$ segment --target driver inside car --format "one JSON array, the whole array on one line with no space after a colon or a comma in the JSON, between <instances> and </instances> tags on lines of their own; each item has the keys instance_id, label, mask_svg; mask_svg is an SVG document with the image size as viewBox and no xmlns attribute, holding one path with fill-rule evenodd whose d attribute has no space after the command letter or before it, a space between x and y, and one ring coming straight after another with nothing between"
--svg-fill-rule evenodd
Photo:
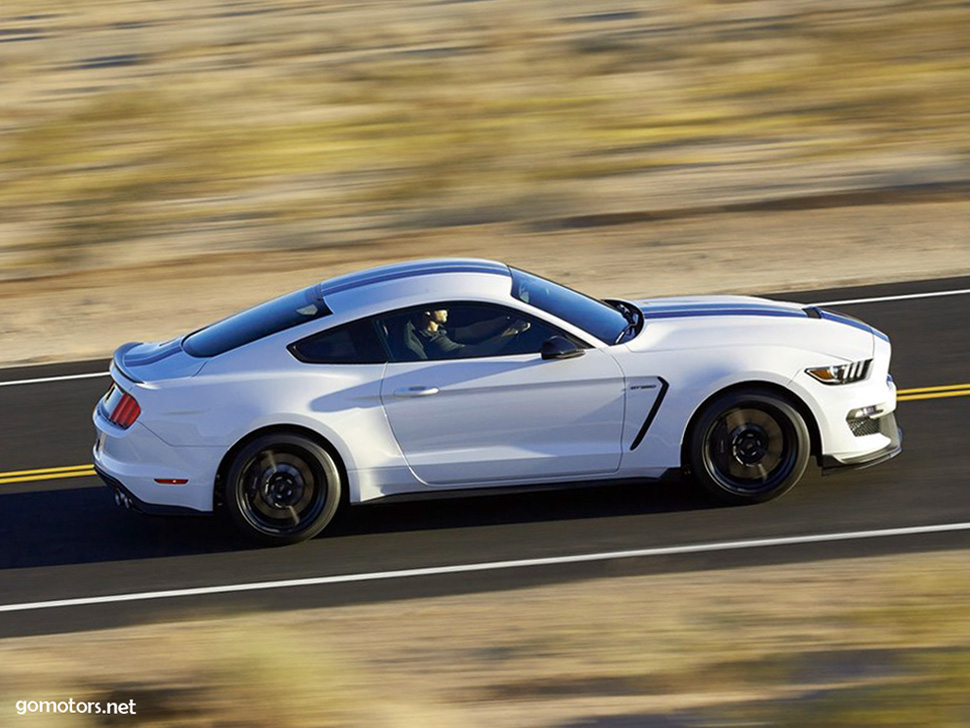
<instances>
[{"instance_id":1,"label":"driver inside car","mask_svg":"<svg viewBox=\"0 0 970 728\"><path fill-rule=\"evenodd\" d=\"M415 332L428 358L433 359L485 356L497 354L508 342L508 337L515 336L531 328L529 322L520 320L510 325L508 317L501 317L480 321L450 330L446 329L444 325L448 319L448 309L438 309L423 312L416 323ZM464 342L472 341L482 339L474 344Z\"/></svg>"}]
</instances>

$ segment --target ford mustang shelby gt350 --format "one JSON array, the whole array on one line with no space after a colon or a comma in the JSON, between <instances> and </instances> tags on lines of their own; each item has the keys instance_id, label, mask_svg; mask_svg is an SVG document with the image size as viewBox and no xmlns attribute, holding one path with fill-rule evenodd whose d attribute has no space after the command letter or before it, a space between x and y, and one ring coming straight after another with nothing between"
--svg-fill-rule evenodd
<instances>
[{"instance_id":1,"label":"ford mustang shelby gt350","mask_svg":"<svg viewBox=\"0 0 970 728\"><path fill-rule=\"evenodd\" d=\"M208 512L223 508L247 534L269 542L288 543L310 538L326 527L341 502L356 504L390 496L468 489L624 479L654 480L684 472L718 498L733 503L762 502L785 493L799 481L812 457L825 471L874 465L900 452L888 336L855 319L816 307L736 295L599 301L537 276L499 263L472 259L442 259L393 265L334 278L270 301L168 342L124 344L113 356L111 388L95 408L95 467L121 503L149 513Z\"/></svg>"}]
</instances>

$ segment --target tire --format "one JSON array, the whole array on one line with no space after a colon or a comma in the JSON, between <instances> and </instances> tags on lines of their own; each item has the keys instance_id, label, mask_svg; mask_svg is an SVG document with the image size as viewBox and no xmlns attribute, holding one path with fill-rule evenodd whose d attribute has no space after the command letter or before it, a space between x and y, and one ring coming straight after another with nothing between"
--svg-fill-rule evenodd
<instances>
[{"instance_id":1,"label":"tire","mask_svg":"<svg viewBox=\"0 0 970 728\"><path fill-rule=\"evenodd\" d=\"M266 543L280 545L297 543L312 538L324 529L336 513L341 497L342 484L340 472L332 455L317 443L301 435L284 433L275 433L258 437L240 450L232 461L225 483L223 494L225 506L234 525L250 538Z\"/></svg>"},{"instance_id":2,"label":"tire","mask_svg":"<svg viewBox=\"0 0 970 728\"><path fill-rule=\"evenodd\" d=\"M724 393L706 406L696 421L689 436L688 459L691 471L698 484L717 499L730 504L760 503L779 497L795 486L804 474L810 457L811 439L804 418L790 402L774 393L762 389L752 388Z\"/></svg>"}]
</instances>

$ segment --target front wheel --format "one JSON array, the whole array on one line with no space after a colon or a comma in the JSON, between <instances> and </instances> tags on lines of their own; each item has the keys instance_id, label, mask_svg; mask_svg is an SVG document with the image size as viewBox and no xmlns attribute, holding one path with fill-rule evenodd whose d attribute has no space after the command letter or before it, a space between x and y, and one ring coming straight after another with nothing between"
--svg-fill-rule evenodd
<instances>
[{"instance_id":1,"label":"front wheel","mask_svg":"<svg viewBox=\"0 0 970 728\"><path fill-rule=\"evenodd\" d=\"M301 435L281 433L260 436L242 448L231 463L224 486L224 501L231 519L247 536L270 544L292 544L309 539L321 532L336 513L341 494L341 479L339 470L331 454L317 443Z\"/></svg>"},{"instance_id":2,"label":"front wheel","mask_svg":"<svg viewBox=\"0 0 970 728\"><path fill-rule=\"evenodd\" d=\"M755 389L729 392L717 398L704 409L691 431L689 443L689 465L694 476L703 488L721 501L737 504L764 502L780 496L795 486L805 472L810 456L810 436L804 418L789 402L773 393Z\"/></svg>"}]
</instances>

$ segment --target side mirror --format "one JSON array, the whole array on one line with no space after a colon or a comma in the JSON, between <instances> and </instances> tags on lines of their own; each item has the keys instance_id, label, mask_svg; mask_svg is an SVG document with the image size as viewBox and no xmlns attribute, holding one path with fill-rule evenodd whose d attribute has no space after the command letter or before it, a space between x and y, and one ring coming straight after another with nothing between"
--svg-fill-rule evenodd
<instances>
[{"instance_id":1,"label":"side mirror","mask_svg":"<svg viewBox=\"0 0 970 728\"><path fill-rule=\"evenodd\" d=\"M565 337L556 335L551 337L542 344L541 353L543 359L567 359L584 355L584 350L580 348L574 343Z\"/></svg>"}]
</instances>

